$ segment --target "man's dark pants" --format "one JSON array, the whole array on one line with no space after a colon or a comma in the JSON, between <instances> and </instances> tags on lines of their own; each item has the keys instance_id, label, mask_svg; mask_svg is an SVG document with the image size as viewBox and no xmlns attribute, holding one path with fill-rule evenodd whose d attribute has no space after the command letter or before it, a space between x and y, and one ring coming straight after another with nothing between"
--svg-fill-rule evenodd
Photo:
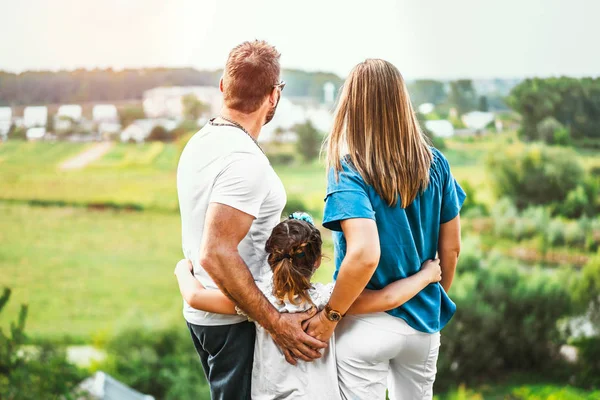
<instances>
[{"instance_id":1,"label":"man's dark pants","mask_svg":"<svg viewBox=\"0 0 600 400\"><path fill-rule=\"evenodd\" d=\"M203 326L187 323L194 345L199 356L208 382L210 386L212 400L238 400L251 399L251 381L256 330L254 323L245 321L238 324L218 326Z\"/></svg>"}]
</instances>

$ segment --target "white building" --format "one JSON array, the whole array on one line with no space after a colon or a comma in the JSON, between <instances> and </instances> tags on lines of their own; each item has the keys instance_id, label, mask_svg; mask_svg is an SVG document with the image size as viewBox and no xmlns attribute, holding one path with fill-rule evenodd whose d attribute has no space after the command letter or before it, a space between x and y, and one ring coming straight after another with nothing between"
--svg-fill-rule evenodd
<instances>
[{"instance_id":1,"label":"white building","mask_svg":"<svg viewBox=\"0 0 600 400\"><path fill-rule=\"evenodd\" d=\"M487 126L495 120L494 114L490 112L473 111L463 115L462 120L465 125L468 129L474 130L479 132L486 128Z\"/></svg>"},{"instance_id":2,"label":"white building","mask_svg":"<svg viewBox=\"0 0 600 400\"><path fill-rule=\"evenodd\" d=\"M134 141L140 143L145 141L155 127L161 126L168 131L171 131L177 127L177 121L166 119L141 119L133 122L122 131L120 135L120 141L125 142Z\"/></svg>"},{"instance_id":3,"label":"white building","mask_svg":"<svg viewBox=\"0 0 600 400\"><path fill-rule=\"evenodd\" d=\"M324 93L324 102L329 105L333 104L335 100L335 85L331 82L326 82L323 87Z\"/></svg>"},{"instance_id":4,"label":"white building","mask_svg":"<svg viewBox=\"0 0 600 400\"><path fill-rule=\"evenodd\" d=\"M297 124L301 124L310 121L316 129L325 134L329 132L333 123L333 116L332 112L328 106L312 106L297 104L282 96L280 100L273 120L261 129L261 135L258 141L265 142L269 142L274 140L275 130L279 128L286 132L291 130ZM286 135L286 141L295 141L295 135L293 139L288 135Z\"/></svg>"},{"instance_id":5,"label":"white building","mask_svg":"<svg viewBox=\"0 0 600 400\"><path fill-rule=\"evenodd\" d=\"M82 116L82 107L79 105L61 105L58 110L54 120L54 129L57 131L65 131L71 129L74 124L78 124L81 120Z\"/></svg>"},{"instance_id":6,"label":"white building","mask_svg":"<svg viewBox=\"0 0 600 400\"><path fill-rule=\"evenodd\" d=\"M453 125L449 121L445 120L427 120L425 124L426 129L430 131L434 136L439 137L445 138L452 137L455 133Z\"/></svg>"},{"instance_id":7,"label":"white building","mask_svg":"<svg viewBox=\"0 0 600 400\"><path fill-rule=\"evenodd\" d=\"M434 111L435 107L436 106L432 103L424 103L420 105L417 107L419 113L424 114L428 114Z\"/></svg>"},{"instance_id":8,"label":"white building","mask_svg":"<svg viewBox=\"0 0 600 400\"><path fill-rule=\"evenodd\" d=\"M111 122L115 123L119 122L119 117L117 109L115 105L109 104L98 104L93 107L92 113L93 117L93 121L98 123L103 122Z\"/></svg>"},{"instance_id":9,"label":"white building","mask_svg":"<svg viewBox=\"0 0 600 400\"><path fill-rule=\"evenodd\" d=\"M23 121L25 128L40 127L45 127L47 123L48 112L47 107L43 106L29 106L24 109L24 114Z\"/></svg>"},{"instance_id":10,"label":"white building","mask_svg":"<svg viewBox=\"0 0 600 400\"><path fill-rule=\"evenodd\" d=\"M0 136L7 136L8 133L10 129L12 122L12 109L9 107L0 107Z\"/></svg>"},{"instance_id":11,"label":"white building","mask_svg":"<svg viewBox=\"0 0 600 400\"><path fill-rule=\"evenodd\" d=\"M146 117L151 118L172 118L179 119L183 118L184 111L182 100L185 95L194 95L199 100L209 106L209 115L218 115L222 105L222 94L218 88L205 86L175 86L173 87L158 87L144 92L143 99L143 106Z\"/></svg>"},{"instance_id":12,"label":"white building","mask_svg":"<svg viewBox=\"0 0 600 400\"><path fill-rule=\"evenodd\" d=\"M26 138L29 140L39 140L43 138L45 136L46 132L46 128L44 127L33 127L26 130Z\"/></svg>"}]
</instances>

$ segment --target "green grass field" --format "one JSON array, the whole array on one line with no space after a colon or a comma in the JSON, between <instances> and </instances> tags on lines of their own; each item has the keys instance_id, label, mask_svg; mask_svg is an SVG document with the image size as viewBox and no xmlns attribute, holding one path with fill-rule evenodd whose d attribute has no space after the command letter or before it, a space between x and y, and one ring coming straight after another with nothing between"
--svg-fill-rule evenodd
<instances>
[{"instance_id":1,"label":"green grass field","mask_svg":"<svg viewBox=\"0 0 600 400\"><path fill-rule=\"evenodd\" d=\"M157 327L182 323L180 298L172 271L181 256L180 230L175 181L180 144L153 143L141 145L117 144L105 155L81 170L63 171L58 167L62 162L88 148L89 144L0 142L0 287L12 287L13 293L7 312L0 314L0 327L4 329L16 318L20 304L29 304L27 331L33 339L65 341L69 343L89 343L98 337L104 337L131 325ZM444 152L458 181L468 181L477 192L477 200L493 206L495 199L483 164L487 153L516 140L514 135L450 140ZM524 385L519 383L477 388L439 395L439 400L480 399L600 399L600 394L546 385ZM318 219L322 210L326 182L324 166L316 162L276 167L291 200L300 200ZM314 278L324 283L331 279L333 251L329 233L324 232L326 259ZM600 158L596 152L580 151L582 163L588 168L600 165Z\"/></svg>"}]
</instances>

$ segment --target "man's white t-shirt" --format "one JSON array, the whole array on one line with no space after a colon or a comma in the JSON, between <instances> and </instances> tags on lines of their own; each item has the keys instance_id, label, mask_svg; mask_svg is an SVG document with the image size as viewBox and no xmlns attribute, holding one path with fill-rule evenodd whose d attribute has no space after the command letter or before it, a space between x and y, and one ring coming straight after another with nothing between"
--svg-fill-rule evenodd
<instances>
[{"instance_id":1,"label":"man's white t-shirt","mask_svg":"<svg viewBox=\"0 0 600 400\"><path fill-rule=\"evenodd\" d=\"M199 263L199 254L203 236L206 212L210 203L220 203L237 209L255 218L248 233L238 247L240 254L256 281L260 281L261 277L270 276L270 271L265 250L265 244L275 226L280 222L281 214L286 203L286 194L281 181L271 166L267 158L249 136L239 128L207 124L189 140L184 149L179 162L177 174L177 185L182 224L182 240L184 257L191 260L193 264L195 277L208 289L219 289ZM224 315L195 310L184 302L184 317L190 323L197 325L225 325L246 321L245 317L235 315Z\"/></svg>"}]
</instances>

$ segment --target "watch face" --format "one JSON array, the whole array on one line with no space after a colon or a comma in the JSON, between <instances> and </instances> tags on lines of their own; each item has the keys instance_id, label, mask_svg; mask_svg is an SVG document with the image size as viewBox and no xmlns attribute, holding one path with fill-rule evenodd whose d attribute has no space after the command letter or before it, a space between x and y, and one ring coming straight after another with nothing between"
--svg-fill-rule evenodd
<instances>
[{"instance_id":1,"label":"watch face","mask_svg":"<svg viewBox=\"0 0 600 400\"><path fill-rule=\"evenodd\" d=\"M337 322L341 320L341 315L339 312L335 311L330 311L328 315L329 319L332 321L333 321Z\"/></svg>"}]
</instances>

